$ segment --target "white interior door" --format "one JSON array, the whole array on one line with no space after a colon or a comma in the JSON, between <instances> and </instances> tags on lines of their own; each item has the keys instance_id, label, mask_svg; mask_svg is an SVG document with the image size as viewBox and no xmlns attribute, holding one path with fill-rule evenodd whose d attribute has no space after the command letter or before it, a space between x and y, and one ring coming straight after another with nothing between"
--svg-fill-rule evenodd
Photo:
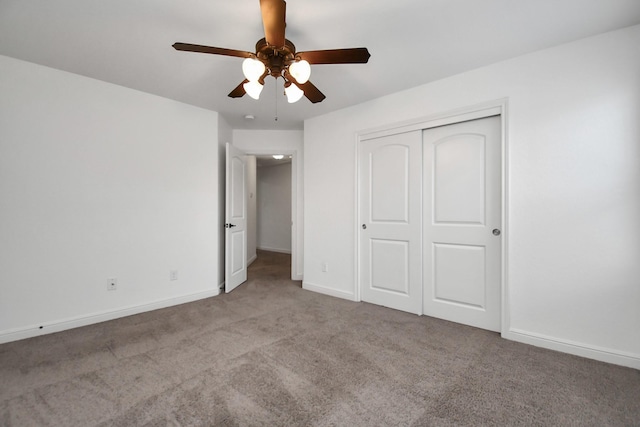
<instances>
[{"instance_id":1,"label":"white interior door","mask_svg":"<svg viewBox=\"0 0 640 427\"><path fill-rule=\"evenodd\" d=\"M421 253L421 147L422 141L421 130L368 140L361 143L360 160L360 280L361 300L421 315L422 302Z\"/></svg>"},{"instance_id":2,"label":"white interior door","mask_svg":"<svg viewBox=\"0 0 640 427\"><path fill-rule=\"evenodd\" d=\"M226 147L226 196L225 219L225 292L229 292L247 280L247 204L247 171L246 154L227 142Z\"/></svg>"},{"instance_id":3,"label":"white interior door","mask_svg":"<svg viewBox=\"0 0 640 427\"><path fill-rule=\"evenodd\" d=\"M424 283L424 314L494 331L500 331L501 319L501 153L500 116L496 116L425 130L423 134L424 166Z\"/></svg>"}]
</instances>

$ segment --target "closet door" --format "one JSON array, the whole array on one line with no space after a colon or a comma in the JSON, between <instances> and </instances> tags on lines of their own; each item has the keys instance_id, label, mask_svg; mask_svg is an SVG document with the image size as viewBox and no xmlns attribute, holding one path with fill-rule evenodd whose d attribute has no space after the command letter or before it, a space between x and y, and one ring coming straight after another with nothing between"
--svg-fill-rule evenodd
<instances>
[{"instance_id":1,"label":"closet door","mask_svg":"<svg viewBox=\"0 0 640 427\"><path fill-rule=\"evenodd\" d=\"M424 314L494 331L500 331L501 319L501 154L500 117L495 116L426 130L423 134L424 166Z\"/></svg>"},{"instance_id":2,"label":"closet door","mask_svg":"<svg viewBox=\"0 0 640 427\"><path fill-rule=\"evenodd\" d=\"M422 130L365 140L360 146L360 177L359 182L360 202L360 287L362 300L384 306L421 315L422 307L422 258L421 243L422 229L421 225L422 183L421 173L422 163Z\"/></svg>"}]
</instances>

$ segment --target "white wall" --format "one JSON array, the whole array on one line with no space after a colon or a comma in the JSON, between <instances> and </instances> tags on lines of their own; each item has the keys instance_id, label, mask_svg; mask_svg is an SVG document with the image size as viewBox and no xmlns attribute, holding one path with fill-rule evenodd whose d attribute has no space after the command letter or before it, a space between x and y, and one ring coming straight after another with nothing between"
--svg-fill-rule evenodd
<instances>
[{"instance_id":1,"label":"white wall","mask_svg":"<svg viewBox=\"0 0 640 427\"><path fill-rule=\"evenodd\" d=\"M359 131L433 115L508 97L507 135L508 141L508 227L503 237L508 245L507 281L509 319L505 319L505 337L635 367L640 369L640 141L640 25L527 55L305 121L305 288L354 299L356 282L355 241L356 232L355 141ZM326 274L321 271L322 261L332 266Z\"/></svg>"},{"instance_id":2,"label":"white wall","mask_svg":"<svg viewBox=\"0 0 640 427\"><path fill-rule=\"evenodd\" d=\"M257 247L264 250L287 253L291 253L291 207L292 199L291 176L292 168L291 162L279 165L261 167L257 169Z\"/></svg>"},{"instance_id":3,"label":"white wall","mask_svg":"<svg viewBox=\"0 0 640 427\"><path fill-rule=\"evenodd\" d=\"M0 342L68 328L176 303L217 295L219 275L218 146L217 113L76 75L0 56L0 225ZM118 278L118 290L107 291L107 278ZM169 271L178 269L178 281L169 281Z\"/></svg>"},{"instance_id":4,"label":"white wall","mask_svg":"<svg viewBox=\"0 0 640 427\"><path fill-rule=\"evenodd\" d=\"M303 147L303 131L291 130L233 130L233 144L242 150L250 154L293 154L292 166L295 171L292 178L292 191L294 200L292 210L292 218L293 222L292 231L294 237L292 251L292 277L296 280L302 280L303 276L304 256L304 245L303 220L304 198L303 190L304 186L303 177L304 154Z\"/></svg>"}]
</instances>

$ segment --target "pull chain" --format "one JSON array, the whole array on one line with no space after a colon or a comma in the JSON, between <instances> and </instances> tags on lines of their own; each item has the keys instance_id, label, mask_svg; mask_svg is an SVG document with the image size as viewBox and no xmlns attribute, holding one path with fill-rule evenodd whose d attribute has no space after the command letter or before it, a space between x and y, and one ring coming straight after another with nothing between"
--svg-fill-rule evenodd
<instances>
[{"instance_id":1,"label":"pull chain","mask_svg":"<svg viewBox=\"0 0 640 427\"><path fill-rule=\"evenodd\" d=\"M275 121L278 121L278 101L277 103L278 95L278 80L276 77L275 82Z\"/></svg>"}]
</instances>

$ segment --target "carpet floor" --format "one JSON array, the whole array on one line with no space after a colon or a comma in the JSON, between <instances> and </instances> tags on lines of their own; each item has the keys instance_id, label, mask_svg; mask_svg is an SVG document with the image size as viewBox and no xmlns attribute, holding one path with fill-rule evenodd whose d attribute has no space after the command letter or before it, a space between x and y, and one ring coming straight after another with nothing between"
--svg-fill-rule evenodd
<instances>
[{"instance_id":1,"label":"carpet floor","mask_svg":"<svg viewBox=\"0 0 640 427\"><path fill-rule=\"evenodd\" d=\"M249 280L229 294L49 335L0 345L0 426L451 426L455 425L640 426L640 371L503 340L498 334L432 318L421 317L365 303L356 303L305 291L298 282L289 280L290 256L262 251L249 270Z\"/></svg>"}]
</instances>

